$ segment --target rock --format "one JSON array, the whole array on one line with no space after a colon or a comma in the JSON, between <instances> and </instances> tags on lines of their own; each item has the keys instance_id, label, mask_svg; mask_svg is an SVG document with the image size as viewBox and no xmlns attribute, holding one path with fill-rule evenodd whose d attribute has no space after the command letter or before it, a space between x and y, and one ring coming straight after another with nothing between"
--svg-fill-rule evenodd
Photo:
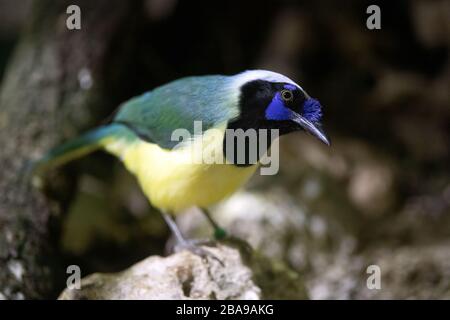
<instances>
[{"instance_id":1,"label":"rock","mask_svg":"<svg viewBox=\"0 0 450 320\"><path fill-rule=\"evenodd\" d=\"M255 190L241 191L233 195L226 201L215 207L211 214L219 224L232 235L245 240L254 248L268 257L276 261L282 261L302 275L311 272L317 261L322 261L341 250L341 246L347 247L352 242L347 239L353 239L352 235L344 231L344 227L320 214L313 214L303 206L290 194L277 187L269 187L264 190ZM177 216L177 222L183 232L193 238L204 237L211 233L211 229L206 220L200 212L189 212L189 214ZM349 251L354 246L350 245Z\"/></svg>"},{"instance_id":2,"label":"rock","mask_svg":"<svg viewBox=\"0 0 450 320\"><path fill-rule=\"evenodd\" d=\"M444 242L424 244L410 246L398 247L393 251L388 248L380 248L369 253L369 259L379 266L381 270L381 290L360 290L355 297L365 299L450 299L450 260L449 241Z\"/></svg>"},{"instance_id":3,"label":"rock","mask_svg":"<svg viewBox=\"0 0 450 320\"><path fill-rule=\"evenodd\" d=\"M82 279L80 289L65 289L58 299L65 300L96 299L263 299L307 299L303 283L298 274L290 270L281 263L270 260L251 249L245 242L235 239L229 239L226 245L222 243L214 247L202 247L218 258L210 257L202 258L188 251L182 251L167 257L151 256L121 272L112 274L95 273Z\"/></svg>"},{"instance_id":4,"label":"rock","mask_svg":"<svg viewBox=\"0 0 450 320\"><path fill-rule=\"evenodd\" d=\"M369 250L360 255L341 255L332 263L317 269L319 274L309 284L311 288L310 293L311 299L450 299L450 254L447 241L443 243L390 248L386 247L381 247L374 250ZM369 275L366 268L370 265L378 266L380 273L380 288L368 289L367 282Z\"/></svg>"}]
</instances>

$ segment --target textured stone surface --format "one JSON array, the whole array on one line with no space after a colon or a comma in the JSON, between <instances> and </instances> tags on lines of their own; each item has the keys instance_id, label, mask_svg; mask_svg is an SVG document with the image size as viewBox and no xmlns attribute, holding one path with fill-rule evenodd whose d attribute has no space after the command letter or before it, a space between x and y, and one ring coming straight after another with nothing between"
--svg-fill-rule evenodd
<instances>
[{"instance_id":1,"label":"textured stone surface","mask_svg":"<svg viewBox=\"0 0 450 320\"><path fill-rule=\"evenodd\" d=\"M433 236L439 239L436 227L432 228L427 232L425 217L410 216L411 210L402 213L398 220L388 220L385 225L377 224L365 226L362 233L352 232L352 228L344 227L345 216L324 219L322 215L308 212L288 194L277 188L270 188L266 190L242 191L214 210L214 215L218 222L234 235L248 240L253 247L272 259L284 262L302 275L310 299L437 299L450 297L450 259L448 247L448 240L432 241ZM192 236L205 234L209 227L201 214L193 212L178 218L183 230ZM381 274L381 289L368 289L367 282L370 275L367 268L372 265L379 266ZM398 241L402 238L409 238L414 235L415 242L411 243Z\"/></svg>"},{"instance_id":2,"label":"textured stone surface","mask_svg":"<svg viewBox=\"0 0 450 320\"><path fill-rule=\"evenodd\" d=\"M245 243L233 240L239 249L223 245L215 247L204 247L222 262L208 256L204 259L187 251L182 251L168 257L152 256L134 265L123 272L112 274L93 274L82 279L81 290L66 289L59 298L64 300L71 299L246 299L279 298L304 299L306 297L302 282L297 274L278 263L273 263L249 249Z\"/></svg>"}]
</instances>

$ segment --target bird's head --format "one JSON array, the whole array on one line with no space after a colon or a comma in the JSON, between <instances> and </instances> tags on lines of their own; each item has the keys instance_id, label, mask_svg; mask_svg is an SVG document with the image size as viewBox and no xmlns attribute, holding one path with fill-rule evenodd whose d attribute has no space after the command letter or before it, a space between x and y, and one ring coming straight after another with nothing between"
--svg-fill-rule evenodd
<instances>
[{"instance_id":1,"label":"bird's head","mask_svg":"<svg viewBox=\"0 0 450 320\"><path fill-rule=\"evenodd\" d=\"M297 84L290 79L278 73L262 70L255 70L251 71L247 71L236 76L239 84L239 109L240 115L235 124L246 129L250 128L259 129L279 129L280 134L284 134L295 131L305 131L316 137L325 144L330 145L329 140L321 128L322 108L318 100L311 97Z\"/></svg>"}]
</instances>

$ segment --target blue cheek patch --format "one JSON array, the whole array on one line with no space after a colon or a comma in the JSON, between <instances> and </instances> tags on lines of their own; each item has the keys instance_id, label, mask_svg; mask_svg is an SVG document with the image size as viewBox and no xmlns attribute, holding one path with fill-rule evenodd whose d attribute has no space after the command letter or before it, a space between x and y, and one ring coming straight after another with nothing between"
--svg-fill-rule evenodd
<instances>
[{"instance_id":1,"label":"blue cheek patch","mask_svg":"<svg viewBox=\"0 0 450 320\"><path fill-rule=\"evenodd\" d=\"M303 113L302 115L308 120L313 123L320 122L320 121L322 117L322 109L320 104L318 100L312 98L308 98L304 103L303 108Z\"/></svg>"},{"instance_id":2,"label":"blue cheek patch","mask_svg":"<svg viewBox=\"0 0 450 320\"><path fill-rule=\"evenodd\" d=\"M266 109L265 114L266 119L269 120L276 120L280 121L285 120L290 120L292 116L292 113L290 109L284 106L284 104L282 101L279 93L277 93L269 105Z\"/></svg>"}]
</instances>

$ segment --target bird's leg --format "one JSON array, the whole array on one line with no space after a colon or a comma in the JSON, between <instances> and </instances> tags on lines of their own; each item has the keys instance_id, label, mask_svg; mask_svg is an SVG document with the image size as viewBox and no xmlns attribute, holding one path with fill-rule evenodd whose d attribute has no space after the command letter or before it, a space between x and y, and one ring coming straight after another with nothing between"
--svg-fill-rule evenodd
<instances>
[{"instance_id":1,"label":"bird's leg","mask_svg":"<svg viewBox=\"0 0 450 320\"><path fill-rule=\"evenodd\" d=\"M182 243L186 242L181 232L173 218L170 214L163 212L162 211L162 215L166 223L174 236L175 236L177 244L178 243Z\"/></svg>"},{"instance_id":2,"label":"bird's leg","mask_svg":"<svg viewBox=\"0 0 450 320\"><path fill-rule=\"evenodd\" d=\"M220 240L225 238L226 236L227 238L227 232L217 224L217 223L211 216L208 210L204 208L200 208L200 209L207 219L214 229L214 237L216 240Z\"/></svg>"},{"instance_id":3,"label":"bird's leg","mask_svg":"<svg viewBox=\"0 0 450 320\"><path fill-rule=\"evenodd\" d=\"M176 223L171 215L165 212L162 212L162 216L169 227L174 236L176 240L176 244L174 248L175 251L179 251L184 249L189 251L203 258L210 257L217 260L222 264L222 262L213 254L205 250L199 245L203 244L201 241L189 240L184 237L181 232Z\"/></svg>"}]
</instances>

